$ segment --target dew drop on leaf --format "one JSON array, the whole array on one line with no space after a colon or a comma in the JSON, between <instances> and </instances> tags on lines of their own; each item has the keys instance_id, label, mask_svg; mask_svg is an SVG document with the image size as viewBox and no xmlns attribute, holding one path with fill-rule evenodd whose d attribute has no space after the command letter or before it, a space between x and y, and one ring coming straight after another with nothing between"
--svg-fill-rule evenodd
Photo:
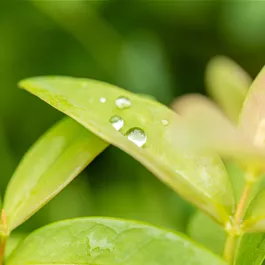
<instances>
[{"instance_id":1,"label":"dew drop on leaf","mask_svg":"<svg viewBox=\"0 0 265 265\"><path fill-rule=\"evenodd\" d=\"M161 121L162 125L167 126L169 123L169 121L165 119L164 119L162 120Z\"/></svg>"},{"instance_id":2,"label":"dew drop on leaf","mask_svg":"<svg viewBox=\"0 0 265 265\"><path fill-rule=\"evenodd\" d=\"M118 131L123 127L124 123L124 120L119 116L115 115L111 117L109 121L116 130Z\"/></svg>"},{"instance_id":3,"label":"dew drop on leaf","mask_svg":"<svg viewBox=\"0 0 265 265\"><path fill-rule=\"evenodd\" d=\"M106 102L106 98L102 97L101 96L100 101L101 103L105 103Z\"/></svg>"},{"instance_id":4,"label":"dew drop on leaf","mask_svg":"<svg viewBox=\"0 0 265 265\"><path fill-rule=\"evenodd\" d=\"M131 107L131 103L130 99L127 98L122 96L123 97L120 97L116 99L116 105L119 109L123 109Z\"/></svg>"},{"instance_id":5,"label":"dew drop on leaf","mask_svg":"<svg viewBox=\"0 0 265 265\"><path fill-rule=\"evenodd\" d=\"M140 128L134 127L136 128L132 128L128 130L126 134L129 140L136 144L137 146L141 147L146 143L147 139L147 137L144 131Z\"/></svg>"}]
</instances>

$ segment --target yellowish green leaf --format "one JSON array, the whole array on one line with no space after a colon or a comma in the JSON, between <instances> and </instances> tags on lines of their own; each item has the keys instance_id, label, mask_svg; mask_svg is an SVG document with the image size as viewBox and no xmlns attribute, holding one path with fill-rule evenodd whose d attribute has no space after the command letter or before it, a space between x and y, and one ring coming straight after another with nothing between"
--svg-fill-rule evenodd
<instances>
[{"instance_id":1,"label":"yellowish green leaf","mask_svg":"<svg viewBox=\"0 0 265 265\"><path fill-rule=\"evenodd\" d=\"M5 209L7 220L8 230L11 231L25 221L63 189L68 184L100 153L108 146L108 144L92 134L72 119L66 118L53 127L36 142L27 153L22 160L9 183L5 196L3 208Z\"/></svg>"},{"instance_id":2,"label":"yellowish green leaf","mask_svg":"<svg viewBox=\"0 0 265 265\"><path fill-rule=\"evenodd\" d=\"M167 264L196 265L203 265L207 264L222 265L226 264L223 260L190 240L186 236L157 228L146 224L130 221L106 218L93 218L76 219L55 223L40 229L28 236L13 253L7 261L5 265L24 265L29 264L33 265L46 264L70 264L81 265L85 264L90 265L98 264L103 265L137 265L141 264L148 265L163 265Z\"/></svg>"},{"instance_id":3,"label":"yellowish green leaf","mask_svg":"<svg viewBox=\"0 0 265 265\"><path fill-rule=\"evenodd\" d=\"M233 121L237 122L241 108L245 98L247 91L250 86L252 81L250 76L234 61L224 56L215 56L209 63L207 67L205 76L206 80L206 87L210 96L214 99L223 110Z\"/></svg>"},{"instance_id":4,"label":"yellowish green leaf","mask_svg":"<svg viewBox=\"0 0 265 265\"><path fill-rule=\"evenodd\" d=\"M168 108L155 101L136 95L112 85L94 80L65 77L38 77L23 80L19 85L48 103L76 120L99 137L123 150L139 161L157 176L185 198L204 210L222 223L226 222L234 206L234 200L229 179L223 164L219 157L211 155L203 155L184 153L173 144L178 135L172 136L172 128L180 123L180 117Z\"/></svg>"}]
</instances>

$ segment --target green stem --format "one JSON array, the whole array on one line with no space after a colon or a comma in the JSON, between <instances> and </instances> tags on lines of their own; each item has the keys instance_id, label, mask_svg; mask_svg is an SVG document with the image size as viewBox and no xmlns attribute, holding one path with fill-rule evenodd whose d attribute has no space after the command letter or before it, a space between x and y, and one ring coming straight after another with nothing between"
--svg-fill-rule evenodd
<instances>
[{"instance_id":1,"label":"green stem","mask_svg":"<svg viewBox=\"0 0 265 265\"><path fill-rule=\"evenodd\" d=\"M1 238L0 249L0 265L4 264L3 263L5 250L7 238L8 237L4 236Z\"/></svg>"},{"instance_id":2,"label":"green stem","mask_svg":"<svg viewBox=\"0 0 265 265\"><path fill-rule=\"evenodd\" d=\"M6 233L7 229L6 217L4 209L3 211L2 209L0 222L3 228L3 233L4 234L0 235L0 265L2 265L4 260L5 249L7 240L8 237Z\"/></svg>"},{"instance_id":3,"label":"green stem","mask_svg":"<svg viewBox=\"0 0 265 265\"><path fill-rule=\"evenodd\" d=\"M234 250L236 245L237 237L237 236L230 234L229 234L226 241L224 249L224 255L223 253L224 258L229 264L233 264L234 254Z\"/></svg>"},{"instance_id":4,"label":"green stem","mask_svg":"<svg viewBox=\"0 0 265 265\"><path fill-rule=\"evenodd\" d=\"M244 213L244 212L247 202L253 183L249 182L247 182L245 186L240 199L234 216L232 225L231 229L229 229L227 238L224 249L224 255L223 253L224 258L228 263L229 264L233 264L235 254L236 246L237 241L239 236L240 236L238 232Z\"/></svg>"}]
</instances>

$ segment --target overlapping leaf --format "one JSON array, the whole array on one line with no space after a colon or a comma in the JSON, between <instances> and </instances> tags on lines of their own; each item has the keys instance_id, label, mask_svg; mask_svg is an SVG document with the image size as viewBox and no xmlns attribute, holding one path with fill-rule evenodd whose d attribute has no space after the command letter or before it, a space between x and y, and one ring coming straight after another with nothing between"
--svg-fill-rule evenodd
<instances>
[{"instance_id":1,"label":"overlapping leaf","mask_svg":"<svg viewBox=\"0 0 265 265\"><path fill-rule=\"evenodd\" d=\"M257 171L265 169L264 163L265 159L265 150L262 146L262 136L260 133L257 138L253 138L248 135L242 130L234 125L218 108L215 104L205 97L196 94L194 95L187 95L180 98L174 103L175 109L184 116L188 124L186 132L193 141L193 145L195 146L199 144L200 148L205 148L216 152L222 156L231 158L242 161L252 169Z\"/></svg>"},{"instance_id":2,"label":"overlapping leaf","mask_svg":"<svg viewBox=\"0 0 265 265\"><path fill-rule=\"evenodd\" d=\"M248 136L260 141L264 148L265 136L265 79L265 67L264 67L254 81L250 88L245 101L244 102L240 117L240 125L243 130Z\"/></svg>"},{"instance_id":3,"label":"overlapping leaf","mask_svg":"<svg viewBox=\"0 0 265 265\"><path fill-rule=\"evenodd\" d=\"M262 265L265 257L265 251L264 247L265 243L265 234L263 233L256 233L254 234L248 234L244 235L240 241L240 245L239 246L234 264L237 265Z\"/></svg>"},{"instance_id":4,"label":"overlapping leaf","mask_svg":"<svg viewBox=\"0 0 265 265\"><path fill-rule=\"evenodd\" d=\"M195 204L214 217L220 222L226 222L233 208L234 200L229 180L223 164L218 157L211 155L203 155L184 153L173 145L174 139L171 132L172 128L180 122L179 116L164 106L152 100L138 96L109 84L93 80L64 77L38 77L21 81L20 86L39 97L56 108L73 118L95 134L110 143L120 148L138 160L162 180L187 199ZM110 122L112 118L118 116L123 122L120 131L115 130ZM145 140L145 136L147 140L141 149L135 143ZM119 105L121 99L126 101L126 108ZM128 135L132 130L136 133Z\"/></svg>"},{"instance_id":5,"label":"overlapping leaf","mask_svg":"<svg viewBox=\"0 0 265 265\"><path fill-rule=\"evenodd\" d=\"M100 153L108 146L108 144L89 132L87 130L70 118L66 118L57 124L36 142L24 157L14 174L8 186L6 193L3 207L6 213L8 229L11 231L26 220L58 193L72 180Z\"/></svg>"},{"instance_id":6,"label":"overlapping leaf","mask_svg":"<svg viewBox=\"0 0 265 265\"><path fill-rule=\"evenodd\" d=\"M237 122L240 111L248 90L251 84L251 79L249 75L236 63L231 59L224 56L215 56L209 63L206 69L205 80L206 78L206 87L210 96L214 99L223 110L233 121Z\"/></svg>"},{"instance_id":7,"label":"overlapping leaf","mask_svg":"<svg viewBox=\"0 0 265 265\"><path fill-rule=\"evenodd\" d=\"M24 265L29 264L33 265L46 264L73 264L80 265L85 264L90 265L94 264L109 265L140 265L138 264L153 265L177 264L186 265L203 265L207 264L222 265L226 263L210 252L191 241L185 236L153 227L149 225L135 222L104 218L85 218L59 222L45 227L38 230L27 237L12 254L5 265Z\"/></svg>"},{"instance_id":8,"label":"overlapping leaf","mask_svg":"<svg viewBox=\"0 0 265 265\"><path fill-rule=\"evenodd\" d=\"M264 207L265 203L265 190L262 190L254 199L249 207L246 219L243 224L244 230L248 231L249 232L264 232L265 230L265 211Z\"/></svg>"}]
</instances>

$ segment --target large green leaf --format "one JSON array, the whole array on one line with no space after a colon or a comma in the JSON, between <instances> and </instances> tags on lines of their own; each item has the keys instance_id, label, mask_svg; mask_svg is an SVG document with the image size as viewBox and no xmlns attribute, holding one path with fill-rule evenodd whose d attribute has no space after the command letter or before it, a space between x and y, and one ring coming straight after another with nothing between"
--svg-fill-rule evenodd
<instances>
[{"instance_id":1,"label":"large green leaf","mask_svg":"<svg viewBox=\"0 0 265 265\"><path fill-rule=\"evenodd\" d=\"M219 157L208 155L196 155L184 152L173 145L172 130L180 121L180 117L168 108L155 101L136 95L112 85L94 80L65 77L38 77L23 80L19 85L39 97L53 106L76 120L101 138L120 148L138 160L153 173L188 200L192 202L214 217L220 222L225 223L233 208L234 200L230 182L223 164ZM109 120L116 118L116 127L120 126L120 131L115 130ZM117 121L117 116L123 120Z\"/></svg>"},{"instance_id":2,"label":"large green leaf","mask_svg":"<svg viewBox=\"0 0 265 265\"><path fill-rule=\"evenodd\" d=\"M183 235L159 229L149 225L135 222L115 219L101 218L92 218L94 217L58 222L40 229L28 236L13 253L6 263L6 265L69 264L82 265L80 264L92 265L96 264L105 265L140 265L138 264L153 265L177 264L186 265L203 265L207 264L222 265L226 264L219 258L193 242Z\"/></svg>"},{"instance_id":3,"label":"large green leaf","mask_svg":"<svg viewBox=\"0 0 265 265\"><path fill-rule=\"evenodd\" d=\"M209 93L213 98L222 108L227 115L232 119L237 122L240 111L248 89L251 84L251 78L240 66L230 59L224 56L217 56L212 59L209 63L206 70L206 86Z\"/></svg>"},{"instance_id":4,"label":"large green leaf","mask_svg":"<svg viewBox=\"0 0 265 265\"><path fill-rule=\"evenodd\" d=\"M26 220L58 193L72 180L100 153L109 145L89 132L73 120L67 117L56 125L37 141L28 152L23 159L15 172L8 186L6 193L3 207L7 216L8 229L11 231Z\"/></svg>"}]
</instances>

